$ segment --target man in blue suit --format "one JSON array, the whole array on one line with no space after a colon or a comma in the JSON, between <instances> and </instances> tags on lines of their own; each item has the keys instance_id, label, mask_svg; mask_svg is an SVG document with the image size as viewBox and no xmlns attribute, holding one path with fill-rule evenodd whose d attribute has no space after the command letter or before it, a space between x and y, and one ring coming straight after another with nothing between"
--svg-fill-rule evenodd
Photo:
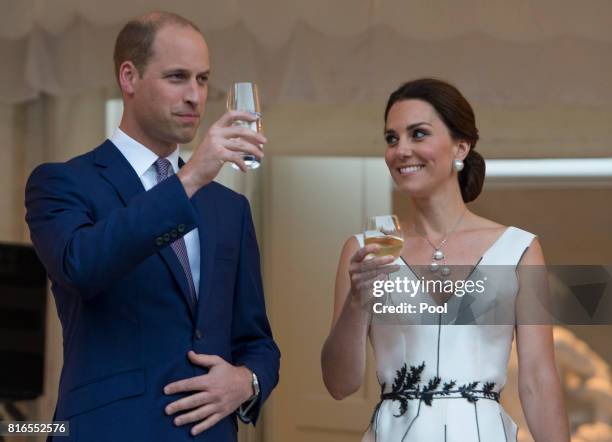
<instances>
[{"instance_id":1,"label":"man in blue suit","mask_svg":"<svg viewBox=\"0 0 612 442\"><path fill-rule=\"evenodd\" d=\"M88 441L236 441L236 416L254 425L262 405L278 381L280 352L273 340L265 309L258 249L247 199L212 181L228 160L246 171L242 156L246 153L262 158L263 136L233 123L238 120L254 121L259 116L232 111L213 124L186 164L180 160L178 144L193 140L205 107L210 69L206 42L195 24L171 13L151 13L128 23L119 34L115 48L115 67L124 102L123 120L113 136L92 151L64 163L40 165L31 175L26 188L27 223L37 252L48 272L63 329L64 357L55 420L70 421L70 437L61 440Z\"/></svg>"}]
</instances>

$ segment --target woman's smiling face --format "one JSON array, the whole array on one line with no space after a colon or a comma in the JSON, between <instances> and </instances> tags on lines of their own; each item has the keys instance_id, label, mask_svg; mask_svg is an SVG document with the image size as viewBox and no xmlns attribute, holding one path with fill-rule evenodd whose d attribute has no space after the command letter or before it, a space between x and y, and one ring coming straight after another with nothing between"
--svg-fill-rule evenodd
<instances>
[{"instance_id":1,"label":"woman's smiling face","mask_svg":"<svg viewBox=\"0 0 612 442\"><path fill-rule=\"evenodd\" d=\"M431 105L425 101L416 99L400 100L392 105L388 113L384 135L387 146L385 153L385 160L393 178L399 190L418 198L428 196L437 188L448 180L453 179L457 180L456 173L452 168L452 163L455 158L463 158L467 153L469 146L452 138L448 128Z\"/></svg>"}]
</instances>

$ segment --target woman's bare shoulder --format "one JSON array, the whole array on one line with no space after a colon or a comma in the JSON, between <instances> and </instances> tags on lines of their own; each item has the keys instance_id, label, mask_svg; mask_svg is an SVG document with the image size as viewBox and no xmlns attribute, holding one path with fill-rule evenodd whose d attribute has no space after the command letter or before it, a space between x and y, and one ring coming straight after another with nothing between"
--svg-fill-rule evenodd
<instances>
[{"instance_id":1,"label":"woman's bare shoulder","mask_svg":"<svg viewBox=\"0 0 612 442\"><path fill-rule=\"evenodd\" d=\"M476 231L493 231L506 230L509 226L505 225L484 217L471 213L471 214L468 224L467 222L465 230Z\"/></svg>"},{"instance_id":2,"label":"woman's bare shoulder","mask_svg":"<svg viewBox=\"0 0 612 442\"><path fill-rule=\"evenodd\" d=\"M349 261L352 256L360 249L361 245L359 240L356 235L351 235L353 236L348 237L344 243L341 252L340 261Z\"/></svg>"}]
</instances>

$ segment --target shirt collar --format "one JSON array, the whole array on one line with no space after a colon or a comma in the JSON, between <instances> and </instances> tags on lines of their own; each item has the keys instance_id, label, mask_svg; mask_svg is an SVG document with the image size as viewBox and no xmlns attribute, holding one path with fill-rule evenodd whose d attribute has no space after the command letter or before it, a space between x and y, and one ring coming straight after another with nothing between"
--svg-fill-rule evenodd
<instances>
[{"instance_id":1,"label":"shirt collar","mask_svg":"<svg viewBox=\"0 0 612 442\"><path fill-rule=\"evenodd\" d=\"M110 140L119 150L130 164L135 171L138 177L142 177L147 170L152 167L159 157L151 150L128 135L117 126ZM178 145L177 147L171 154L166 157L171 163L174 173L178 172L179 168L179 159L180 149Z\"/></svg>"}]
</instances>

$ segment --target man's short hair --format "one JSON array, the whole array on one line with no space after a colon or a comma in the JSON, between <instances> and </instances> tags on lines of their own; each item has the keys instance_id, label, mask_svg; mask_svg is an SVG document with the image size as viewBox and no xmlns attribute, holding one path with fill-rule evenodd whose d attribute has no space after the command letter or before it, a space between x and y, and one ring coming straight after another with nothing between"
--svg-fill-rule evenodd
<instances>
[{"instance_id":1,"label":"man's short hair","mask_svg":"<svg viewBox=\"0 0 612 442\"><path fill-rule=\"evenodd\" d=\"M167 25L175 25L189 27L193 29L201 34L201 30L192 22L174 13L161 11L155 11L129 21L120 31L115 43L114 54L114 61L116 77L119 82L119 69L122 63L126 61L131 61L135 66L141 78L153 54L153 45L157 32L163 27Z\"/></svg>"}]
</instances>

